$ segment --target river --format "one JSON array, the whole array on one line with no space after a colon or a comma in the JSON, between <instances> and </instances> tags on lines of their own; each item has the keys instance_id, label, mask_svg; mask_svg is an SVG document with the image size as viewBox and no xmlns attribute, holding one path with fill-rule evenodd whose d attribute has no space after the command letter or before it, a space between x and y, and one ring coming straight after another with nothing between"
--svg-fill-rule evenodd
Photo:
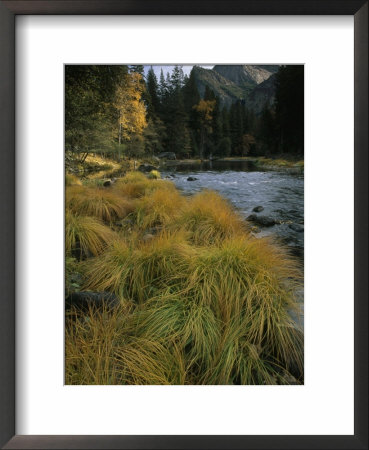
<instances>
[{"instance_id":1,"label":"river","mask_svg":"<svg viewBox=\"0 0 369 450\"><path fill-rule=\"evenodd\" d=\"M248 161L208 161L203 163L185 164L177 164L162 171L162 176L171 178L178 188L185 193L192 194L205 189L210 189L216 191L229 200L245 219L252 214L275 220L275 225L266 227L256 225L259 236L273 235L277 241L282 242L296 256L303 262L304 234L303 230L304 218L304 178L302 174L293 174L283 171L263 171L257 168ZM260 206L265 209L259 212L253 212L254 208ZM188 178L196 178L189 182Z\"/></svg>"}]
</instances>

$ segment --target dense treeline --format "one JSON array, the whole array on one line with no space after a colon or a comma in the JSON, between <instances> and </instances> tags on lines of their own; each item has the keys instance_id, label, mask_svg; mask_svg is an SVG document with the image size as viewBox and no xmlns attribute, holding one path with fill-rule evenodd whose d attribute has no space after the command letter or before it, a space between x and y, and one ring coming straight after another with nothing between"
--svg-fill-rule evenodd
<instances>
[{"instance_id":1,"label":"dense treeline","mask_svg":"<svg viewBox=\"0 0 369 450\"><path fill-rule=\"evenodd\" d=\"M181 66L174 66L171 75L162 72L158 80L152 66L145 77L143 66L82 66L66 66L65 82L65 99L66 151L82 160L91 152L113 156L117 158L150 156L165 151L174 152L178 158L260 155L286 154L299 155L303 154L304 124L304 66L281 66L275 77L275 100L272 105L266 104L261 114L257 115L247 108L247 101L240 99L227 108L222 106L221 100L208 87L201 99L196 83L194 72L185 77Z\"/></svg>"}]
</instances>

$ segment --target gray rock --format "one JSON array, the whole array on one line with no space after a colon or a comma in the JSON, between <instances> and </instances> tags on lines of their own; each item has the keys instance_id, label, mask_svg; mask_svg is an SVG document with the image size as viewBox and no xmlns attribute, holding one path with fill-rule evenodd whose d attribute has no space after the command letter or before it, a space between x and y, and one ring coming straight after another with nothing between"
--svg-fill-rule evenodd
<instances>
[{"instance_id":1,"label":"gray rock","mask_svg":"<svg viewBox=\"0 0 369 450\"><path fill-rule=\"evenodd\" d=\"M277 222L272 218L265 216L258 216L255 214L253 214L247 217L247 220L252 222L262 227L269 227L274 226Z\"/></svg>"},{"instance_id":2,"label":"gray rock","mask_svg":"<svg viewBox=\"0 0 369 450\"><path fill-rule=\"evenodd\" d=\"M120 302L118 298L115 294L108 292L101 292L84 291L80 292L76 292L72 293L66 298L65 305L65 309L69 309L74 306L79 309L83 309L87 310L90 306L100 308L104 306L104 305L111 308L119 306Z\"/></svg>"},{"instance_id":3,"label":"gray rock","mask_svg":"<svg viewBox=\"0 0 369 450\"><path fill-rule=\"evenodd\" d=\"M154 240L154 235L150 233L146 233L143 237L144 238L142 238L144 242L148 242L152 240L153 238Z\"/></svg>"},{"instance_id":4,"label":"gray rock","mask_svg":"<svg viewBox=\"0 0 369 450\"><path fill-rule=\"evenodd\" d=\"M194 177L189 177L188 176L187 181L195 181L198 179Z\"/></svg>"},{"instance_id":5,"label":"gray rock","mask_svg":"<svg viewBox=\"0 0 369 450\"><path fill-rule=\"evenodd\" d=\"M252 211L255 212L260 212L264 210L264 207L262 206L258 206L254 207Z\"/></svg>"},{"instance_id":6,"label":"gray rock","mask_svg":"<svg viewBox=\"0 0 369 450\"><path fill-rule=\"evenodd\" d=\"M293 223L288 225L289 228L296 232L304 232L304 226L299 224Z\"/></svg>"}]
</instances>

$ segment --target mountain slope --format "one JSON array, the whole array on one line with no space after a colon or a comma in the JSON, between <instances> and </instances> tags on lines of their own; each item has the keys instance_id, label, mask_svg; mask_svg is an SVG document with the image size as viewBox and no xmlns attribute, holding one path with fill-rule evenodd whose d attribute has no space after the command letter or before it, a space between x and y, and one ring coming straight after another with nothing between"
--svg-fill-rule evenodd
<instances>
[{"instance_id":1,"label":"mountain slope","mask_svg":"<svg viewBox=\"0 0 369 450\"><path fill-rule=\"evenodd\" d=\"M216 65L212 70L220 74L224 77L241 87L249 88L253 87L257 84L259 84L266 80L271 76L272 72L264 68L268 66L246 65Z\"/></svg>"},{"instance_id":2,"label":"mountain slope","mask_svg":"<svg viewBox=\"0 0 369 450\"><path fill-rule=\"evenodd\" d=\"M237 100L243 101L249 109L256 113L260 113L266 103L270 105L274 102L274 86L275 74L279 67L275 65L216 65L211 69L207 69L197 66L193 67L197 87L201 96L204 97L205 87L208 86L219 98L222 105L228 107Z\"/></svg>"},{"instance_id":3,"label":"mountain slope","mask_svg":"<svg viewBox=\"0 0 369 450\"><path fill-rule=\"evenodd\" d=\"M194 66L193 70L195 77L197 87L202 98L204 95L206 85L207 86L214 91L215 95L218 96L222 104L228 106L238 99L243 99L245 96L245 90L230 80L224 77L216 71L212 70L205 69L198 66Z\"/></svg>"},{"instance_id":4,"label":"mountain slope","mask_svg":"<svg viewBox=\"0 0 369 450\"><path fill-rule=\"evenodd\" d=\"M265 105L271 106L273 104L275 96L275 79L276 77L274 73L267 79L263 82L257 85L248 95L245 103L246 103L247 108L253 111L257 114L261 112Z\"/></svg>"}]
</instances>

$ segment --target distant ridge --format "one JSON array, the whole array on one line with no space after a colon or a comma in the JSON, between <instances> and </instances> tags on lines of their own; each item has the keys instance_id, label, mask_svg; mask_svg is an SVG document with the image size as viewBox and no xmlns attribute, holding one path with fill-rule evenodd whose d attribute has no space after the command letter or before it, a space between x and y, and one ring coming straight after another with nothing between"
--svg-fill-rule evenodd
<instances>
[{"instance_id":1,"label":"distant ridge","mask_svg":"<svg viewBox=\"0 0 369 450\"><path fill-rule=\"evenodd\" d=\"M194 66L193 69L197 86L201 96L203 96L207 85L219 98L222 104L228 107L237 100L243 101L248 108L256 113L260 113L266 103L269 105L273 103L275 90L274 84L275 80L275 73L278 71L279 65L217 65L210 69L206 69L199 66Z\"/></svg>"}]
</instances>

